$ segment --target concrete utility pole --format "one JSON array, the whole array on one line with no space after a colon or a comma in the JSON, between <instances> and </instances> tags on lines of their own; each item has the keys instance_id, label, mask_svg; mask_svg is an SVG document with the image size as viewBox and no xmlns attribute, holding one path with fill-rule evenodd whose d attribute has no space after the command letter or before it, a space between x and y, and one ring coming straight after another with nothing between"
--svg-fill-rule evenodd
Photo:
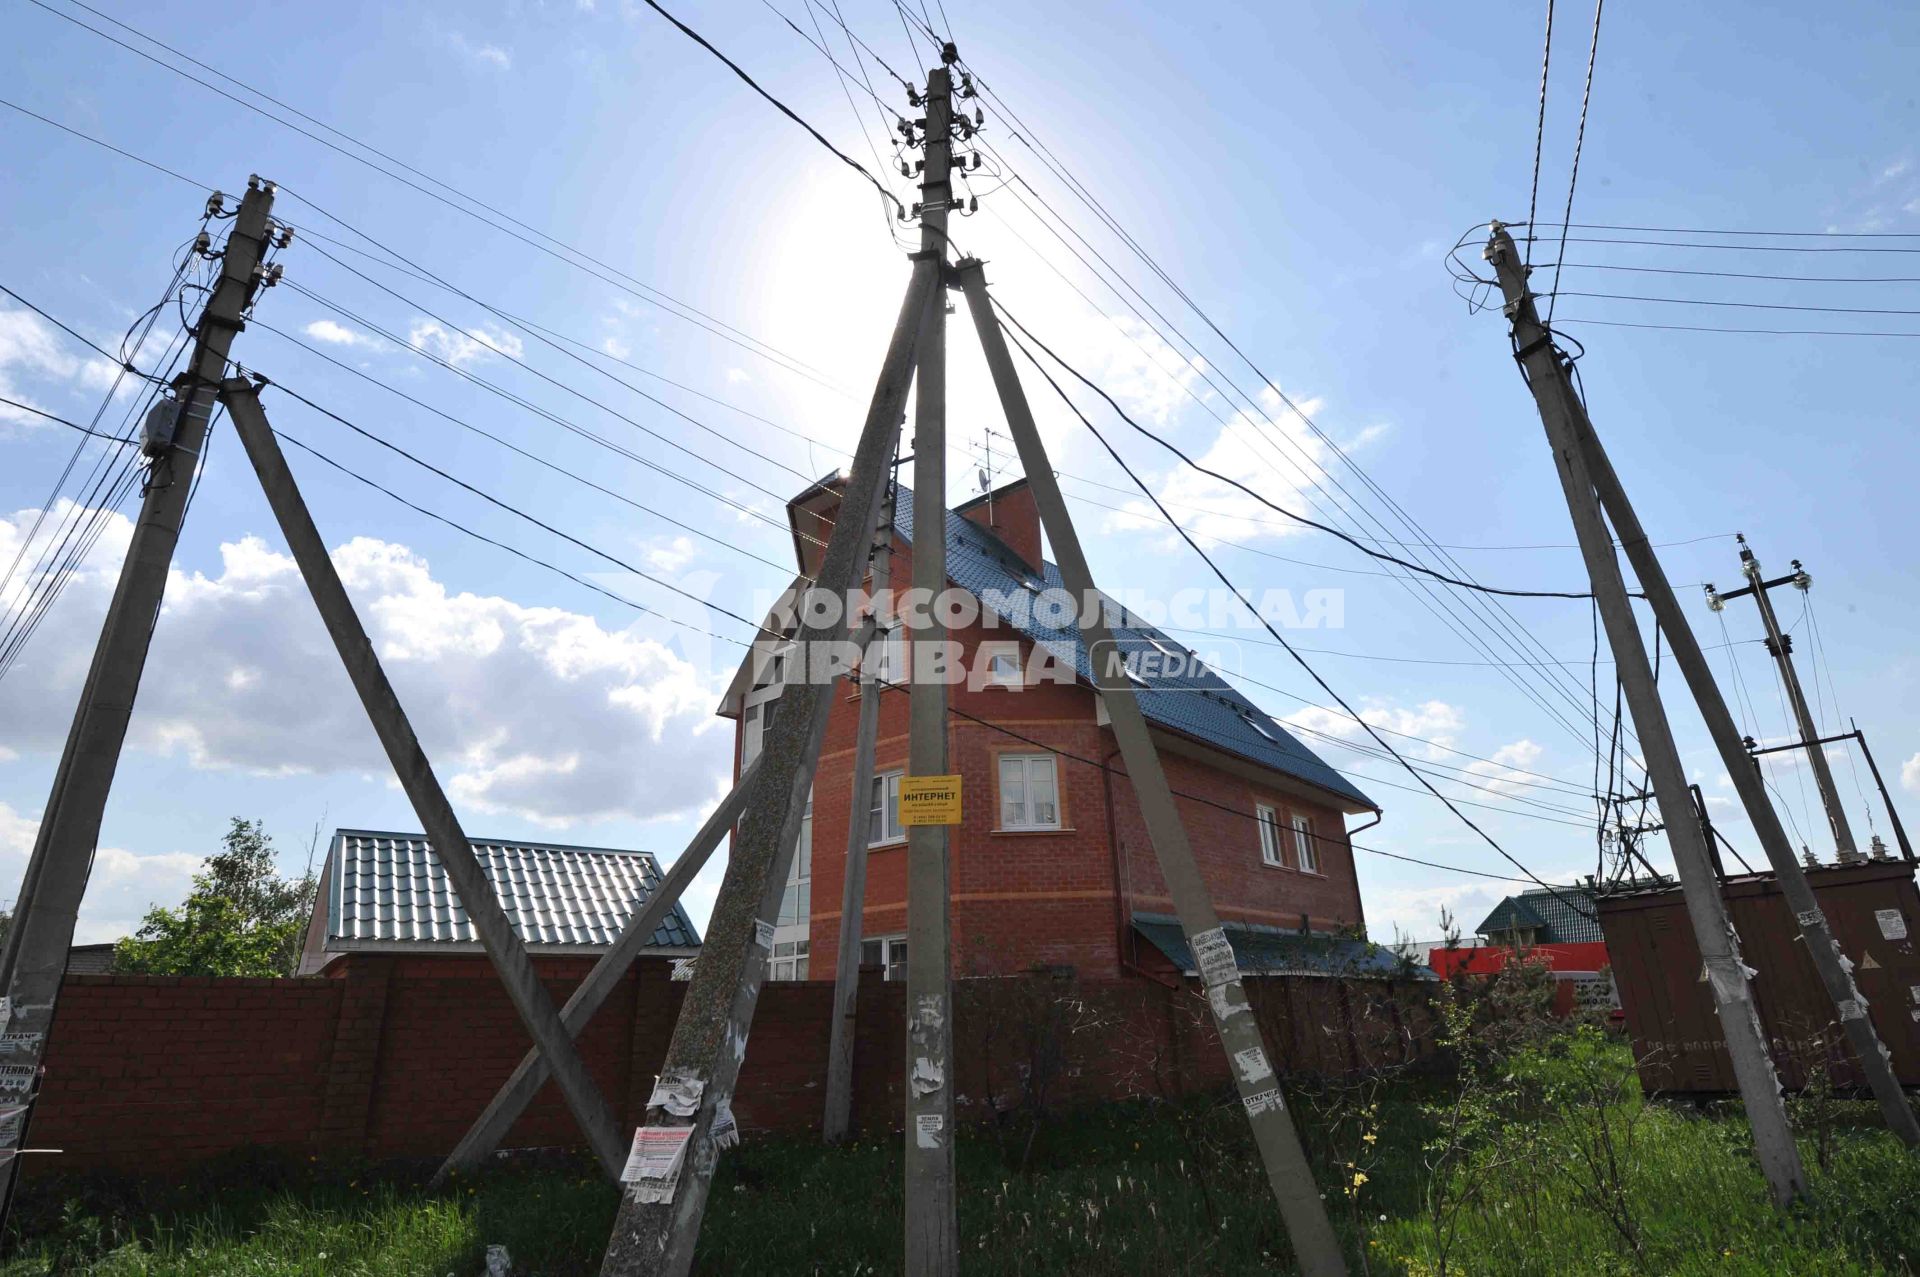
<instances>
[{"instance_id":1,"label":"concrete utility pole","mask_svg":"<svg viewBox=\"0 0 1920 1277\"><path fill-rule=\"evenodd\" d=\"M1573 422L1597 493L1690 690L1798 926L1803 941L1888 1126L1909 1146L1920 1146L1920 1124L1899 1083L1888 1054L1865 1010L1866 1006L1773 805L1769 802L1761 777L1746 754L1742 737L1664 570L1585 411L1576 398L1572 402Z\"/></svg>"},{"instance_id":2,"label":"concrete utility pole","mask_svg":"<svg viewBox=\"0 0 1920 1277\"><path fill-rule=\"evenodd\" d=\"M209 424L217 386L225 375L228 352L261 282L260 264L269 232L274 186L250 176L222 256L220 276L198 322L173 438L153 456L140 512L41 822L15 911L3 975L6 1002L0 1014L0 1220L10 1205L30 1109L37 1095L45 1046L108 799Z\"/></svg>"},{"instance_id":3,"label":"concrete utility pole","mask_svg":"<svg viewBox=\"0 0 1920 1277\"><path fill-rule=\"evenodd\" d=\"M243 377L224 380L219 392L317 609L401 785L524 1026L545 1057L567 1103L609 1175L618 1173L624 1154L616 1117L593 1081L445 795L355 611L269 425L252 382Z\"/></svg>"},{"instance_id":4,"label":"concrete utility pole","mask_svg":"<svg viewBox=\"0 0 1920 1277\"><path fill-rule=\"evenodd\" d=\"M1495 269L1511 323L1514 347L1538 406L1624 692L1638 734L1740 1090L1754 1134L1756 1153L1776 1203L1783 1206L1806 1193L1807 1185L1738 945L1691 802L1684 772L1597 496L1577 423L1581 420L1577 396L1550 334L1541 322L1510 234L1495 222L1485 256Z\"/></svg>"},{"instance_id":5,"label":"concrete utility pole","mask_svg":"<svg viewBox=\"0 0 1920 1277\"><path fill-rule=\"evenodd\" d=\"M915 348L929 308L942 298L937 260L916 259L815 583L801 599L797 659L807 660L809 675L781 695L782 711L762 746L760 765L691 982L648 1111L648 1124L636 1131L623 1194L601 1270L604 1277L684 1277L691 1266L721 1141L731 1139L730 1103L771 945L771 929L758 924L774 914L804 813L838 678L823 678L812 662L850 636L844 606L868 559L913 371ZM716 1139L715 1123L724 1109L725 1119Z\"/></svg>"},{"instance_id":6,"label":"concrete utility pole","mask_svg":"<svg viewBox=\"0 0 1920 1277\"><path fill-rule=\"evenodd\" d=\"M950 1277L958 1272L954 1136L948 826L914 825L907 828L907 993L904 1182L905 1270L919 1277ZM942 278L919 342L914 441L915 495L912 582L915 594L931 601L946 588L945 522L947 513L945 455L947 222L951 196L952 89L949 70L944 66L929 71L926 96L921 255L930 255ZM936 607L929 606L910 640L909 777L945 776L948 771L947 685L931 663L948 636Z\"/></svg>"},{"instance_id":7,"label":"concrete utility pole","mask_svg":"<svg viewBox=\"0 0 1920 1277\"><path fill-rule=\"evenodd\" d=\"M864 817L870 808L880 710L885 688L880 669L891 638L891 627L881 630L867 650L860 671L861 699L855 748L839 933L822 1137L829 1145L843 1142L850 1128L851 1093L869 837L868 821ZM874 598L886 599L890 588L895 483L889 482L872 556L871 581Z\"/></svg>"},{"instance_id":8,"label":"concrete utility pole","mask_svg":"<svg viewBox=\"0 0 1920 1277\"><path fill-rule=\"evenodd\" d=\"M1079 616L1093 681L1106 708L1152 843L1207 995L1214 1020L1301 1271L1311 1277L1346 1274L1346 1261L1293 1126L1240 979L1237 962L1197 865L1170 786L1105 617L1092 577L988 296L981 262L967 259L958 265L962 288L1048 540ZM917 519L916 564L923 535Z\"/></svg>"},{"instance_id":9,"label":"concrete utility pole","mask_svg":"<svg viewBox=\"0 0 1920 1277\"><path fill-rule=\"evenodd\" d=\"M1742 571L1750 584L1730 592L1709 596L1722 602L1750 593L1757 605L1766 633L1766 647L1775 660L1822 799L1840 863L1853 863L1861 859L1824 751L1824 744L1814 722L1791 657L1791 637L1782 631L1770 600L1770 590L1787 583L1805 592L1812 582L1797 560L1793 560L1794 573L1769 581L1763 579L1761 567L1742 535L1738 537Z\"/></svg>"},{"instance_id":10,"label":"concrete utility pole","mask_svg":"<svg viewBox=\"0 0 1920 1277\"><path fill-rule=\"evenodd\" d=\"M742 812L759 764L757 759L744 769L739 779L668 870L643 907L629 921L559 1012L569 1038L576 1038L614 990ZM548 1062L537 1046L527 1052L514 1071L433 1177L432 1186L441 1185L452 1171L476 1169L498 1146L552 1074Z\"/></svg>"}]
</instances>

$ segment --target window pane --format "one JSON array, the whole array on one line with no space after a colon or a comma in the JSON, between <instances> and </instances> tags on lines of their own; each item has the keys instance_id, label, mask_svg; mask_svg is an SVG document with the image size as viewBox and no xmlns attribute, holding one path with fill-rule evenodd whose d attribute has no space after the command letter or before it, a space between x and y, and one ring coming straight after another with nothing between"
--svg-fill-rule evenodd
<instances>
[{"instance_id":1,"label":"window pane","mask_svg":"<svg viewBox=\"0 0 1920 1277\"><path fill-rule=\"evenodd\" d=\"M861 947L861 966L880 966L883 962L881 951L882 942L877 940L863 940Z\"/></svg>"},{"instance_id":2,"label":"window pane","mask_svg":"<svg viewBox=\"0 0 1920 1277\"><path fill-rule=\"evenodd\" d=\"M870 803L869 836L870 844L884 841L886 837L884 813L885 809L886 777L875 775Z\"/></svg>"},{"instance_id":3,"label":"window pane","mask_svg":"<svg viewBox=\"0 0 1920 1277\"><path fill-rule=\"evenodd\" d=\"M1003 828L1015 828L1026 824L1026 805L1025 760L1018 756L1003 756L999 763L1001 794L1001 824Z\"/></svg>"},{"instance_id":4,"label":"window pane","mask_svg":"<svg viewBox=\"0 0 1920 1277\"><path fill-rule=\"evenodd\" d=\"M1039 826L1058 825L1054 758L1042 756L1028 759L1027 774L1030 799L1030 823Z\"/></svg>"},{"instance_id":5,"label":"window pane","mask_svg":"<svg viewBox=\"0 0 1920 1277\"><path fill-rule=\"evenodd\" d=\"M809 978L810 958L802 957L795 962L795 970L794 979L804 981Z\"/></svg>"}]
</instances>

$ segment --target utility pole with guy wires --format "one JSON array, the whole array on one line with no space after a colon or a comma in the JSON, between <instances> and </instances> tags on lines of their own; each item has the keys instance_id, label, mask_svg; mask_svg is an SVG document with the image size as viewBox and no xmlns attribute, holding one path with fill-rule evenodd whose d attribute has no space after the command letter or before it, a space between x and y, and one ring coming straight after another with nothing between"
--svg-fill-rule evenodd
<instances>
[{"instance_id":1,"label":"utility pole with guy wires","mask_svg":"<svg viewBox=\"0 0 1920 1277\"><path fill-rule=\"evenodd\" d=\"M1514 351L1537 404L1629 708L1646 757L1646 764L1728 1050L1754 1136L1756 1154L1777 1206L1805 1196L1807 1184L1738 944L1700 826L1694 816L1686 778L1602 510L1584 436L1592 434L1562 355L1541 320L1511 235L1496 221L1483 256L1494 268L1511 325ZM1638 525L1622 526L1623 493L1613 512L1623 543L1638 535ZM1674 636L1664 612L1679 613L1663 603L1655 618ZM1637 562L1643 585L1651 585Z\"/></svg>"},{"instance_id":2,"label":"utility pole with guy wires","mask_svg":"<svg viewBox=\"0 0 1920 1277\"><path fill-rule=\"evenodd\" d=\"M221 274L200 317L170 439L154 438L146 447L152 458L142 505L30 856L4 955L4 1001L0 1003L0 1106L0 1227L11 1204L22 1146L41 1079L42 1060L107 802L208 430L217 388L245 313L262 285L274 187L252 176L222 253ZM208 211L223 216L217 191Z\"/></svg>"},{"instance_id":3,"label":"utility pole with guy wires","mask_svg":"<svg viewBox=\"0 0 1920 1277\"><path fill-rule=\"evenodd\" d=\"M1824 751L1824 743L1814 722L1791 657L1792 637L1781 629L1770 599L1770 590L1788 584L1805 593L1812 582L1798 560L1793 560L1793 573L1765 581L1761 568L1742 534L1738 538L1742 572L1750 584L1721 594L1708 585L1709 605L1718 610L1727 600L1750 594L1755 599L1765 630L1765 645L1779 666L1779 674L1827 816L1837 856L1840 863L1853 863L1861 859Z\"/></svg>"}]
</instances>

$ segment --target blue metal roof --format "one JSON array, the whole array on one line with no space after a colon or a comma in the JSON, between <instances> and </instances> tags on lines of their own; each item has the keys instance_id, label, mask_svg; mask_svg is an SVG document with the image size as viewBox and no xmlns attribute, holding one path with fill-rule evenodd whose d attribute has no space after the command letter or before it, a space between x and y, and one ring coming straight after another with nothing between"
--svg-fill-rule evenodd
<instances>
[{"instance_id":1,"label":"blue metal roof","mask_svg":"<svg viewBox=\"0 0 1920 1277\"><path fill-rule=\"evenodd\" d=\"M1145 665L1148 675L1139 700L1144 715L1155 723L1326 790L1371 811L1378 805L1210 668L1195 660L1188 671L1173 676ZM978 596L1017 597L1034 576L996 535L951 510L946 517L947 574L954 583ZM1002 618L1091 683L1092 670L1076 619L1054 627L1035 610ZM1155 641L1180 653L1191 650L1108 600L1108 621L1116 641L1127 654L1153 653ZM911 489L898 487L894 522L901 538L912 542L915 506ZM1048 590L1066 589L1058 567L1048 561L1037 584Z\"/></svg>"},{"instance_id":2,"label":"blue metal roof","mask_svg":"<svg viewBox=\"0 0 1920 1277\"><path fill-rule=\"evenodd\" d=\"M650 852L476 839L471 844L520 940L529 947L603 949L611 945L625 925L658 886L663 874ZM329 855L327 948L478 945L478 938L436 855L424 835L342 829L335 833ZM649 941L650 947L681 950L696 949L701 941L688 915L677 903Z\"/></svg>"},{"instance_id":3,"label":"blue metal roof","mask_svg":"<svg viewBox=\"0 0 1920 1277\"><path fill-rule=\"evenodd\" d=\"M1393 950L1362 939L1292 931L1256 924L1223 924L1241 973L1249 975L1299 974L1347 978L1435 978L1432 970L1403 958ZM1134 929L1185 974L1193 974L1198 970L1178 920L1170 915L1137 912L1132 915Z\"/></svg>"}]
</instances>

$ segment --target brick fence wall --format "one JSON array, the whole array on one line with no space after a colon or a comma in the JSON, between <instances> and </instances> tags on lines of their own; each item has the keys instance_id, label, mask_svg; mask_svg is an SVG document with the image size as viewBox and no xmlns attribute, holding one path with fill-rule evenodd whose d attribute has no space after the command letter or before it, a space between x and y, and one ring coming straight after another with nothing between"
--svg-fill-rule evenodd
<instances>
[{"instance_id":1,"label":"brick fence wall","mask_svg":"<svg viewBox=\"0 0 1920 1277\"><path fill-rule=\"evenodd\" d=\"M354 955L322 977L270 980L70 975L65 982L30 1143L64 1152L33 1159L36 1171L100 1168L132 1173L178 1167L247 1145L375 1157L434 1157L448 1152L530 1045L488 964L477 958L416 959ZM956 1102L972 1118L1017 1103L1028 1080L1039 1078L1055 1103L1182 1093L1227 1082L1224 1062L1199 995L1143 979L1089 983L1020 977L961 981L956 990ZM1417 987L1290 977L1248 980L1248 990L1281 1070L1337 1072L1414 1059L1429 1048L1424 998ZM830 982L766 985L760 1000L734 1107L746 1130L801 1132L819 1125L829 1037ZM624 1122L638 1122L686 987L669 981L666 961L640 961L579 1039L586 1066ZM874 973L861 982L853 1118L860 1131L893 1130L903 1109L904 987ZM511 1132L507 1147L578 1146L578 1129L550 1083ZM585 960L539 959L552 997L562 1001L590 966Z\"/></svg>"}]
</instances>

